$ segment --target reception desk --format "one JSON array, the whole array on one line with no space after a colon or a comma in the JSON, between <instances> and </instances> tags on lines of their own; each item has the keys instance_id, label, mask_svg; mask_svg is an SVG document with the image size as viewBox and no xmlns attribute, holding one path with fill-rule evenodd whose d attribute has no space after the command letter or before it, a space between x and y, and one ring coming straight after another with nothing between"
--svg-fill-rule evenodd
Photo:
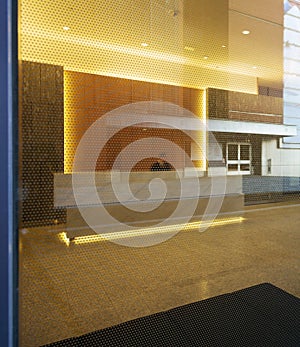
<instances>
[{"instance_id":1,"label":"reception desk","mask_svg":"<svg viewBox=\"0 0 300 347\"><path fill-rule=\"evenodd\" d=\"M80 173L70 174L56 173L54 177L54 207L67 208L67 234L69 238L93 234L95 233L93 226L83 218L82 212L101 217L97 221L97 230L110 231L122 231L125 224L140 227L152 226L166 219L170 225L179 223L188 219L192 221L201 220L205 215L205 219L222 217L229 215L241 215L244 207L244 196L242 192L242 176L222 176L206 177L203 172L188 169L180 171L138 172L122 172L118 171L96 172L94 176L94 181L91 185L90 173ZM102 213L104 208L112 218L107 218ZM173 213L180 202L180 209L173 217Z\"/></svg>"}]
</instances>

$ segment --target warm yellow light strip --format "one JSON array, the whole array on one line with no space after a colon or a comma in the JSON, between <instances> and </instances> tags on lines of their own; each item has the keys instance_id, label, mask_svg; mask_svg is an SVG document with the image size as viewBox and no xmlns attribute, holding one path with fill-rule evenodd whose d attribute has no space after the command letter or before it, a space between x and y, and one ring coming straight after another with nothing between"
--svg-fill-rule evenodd
<instances>
[{"instance_id":1,"label":"warm yellow light strip","mask_svg":"<svg viewBox=\"0 0 300 347\"><path fill-rule=\"evenodd\" d=\"M194 162L194 165L199 169L203 171L206 171L206 165L207 167L206 160L206 150L207 136L206 123L207 119L206 108L206 90L202 90L204 91L199 91L198 97L194 100L197 106L196 107L196 112L195 116L199 118L203 124L203 125L202 129L196 130L197 135L197 142L201 147L201 159L198 160Z\"/></svg>"},{"instance_id":2,"label":"warm yellow light strip","mask_svg":"<svg viewBox=\"0 0 300 347\"><path fill-rule=\"evenodd\" d=\"M67 237L66 232L61 232L63 233L60 233L57 235L59 240L64 243L65 243L68 247L70 243L70 239Z\"/></svg>"},{"instance_id":3,"label":"warm yellow light strip","mask_svg":"<svg viewBox=\"0 0 300 347\"><path fill-rule=\"evenodd\" d=\"M82 236L76 237L73 242L76 244L82 244L98 242L118 240L119 239L135 237L151 235L166 233L173 233L177 231L187 231L209 227L220 226L228 224L241 223L246 219L242 217L233 217L235 218L221 219L210 221L204 221L194 222L183 224L178 224L160 227L155 227L143 228L130 231L111 232L111 233ZM61 242L62 242L69 246L70 240L67 236L65 232L58 235Z\"/></svg>"},{"instance_id":4,"label":"warm yellow light strip","mask_svg":"<svg viewBox=\"0 0 300 347\"><path fill-rule=\"evenodd\" d=\"M73 160L75 155L76 147L76 135L74 132L74 128L73 124L74 120L74 106L70 99L69 101L70 95L72 96L71 89L70 77L68 73L64 73L64 173L67 174L72 173Z\"/></svg>"},{"instance_id":5,"label":"warm yellow light strip","mask_svg":"<svg viewBox=\"0 0 300 347\"><path fill-rule=\"evenodd\" d=\"M203 154L204 158L202 159L201 168L204 171L208 170L207 169L207 159L206 161L207 155L207 147L206 149L207 143L207 139L208 139L207 135L208 133L206 128L207 120L207 97L206 88L202 93L201 107L202 109L200 114L202 115L201 120L203 122L204 128L201 133L202 139L202 147L204 152Z\"/></svg>"}]
</instances>

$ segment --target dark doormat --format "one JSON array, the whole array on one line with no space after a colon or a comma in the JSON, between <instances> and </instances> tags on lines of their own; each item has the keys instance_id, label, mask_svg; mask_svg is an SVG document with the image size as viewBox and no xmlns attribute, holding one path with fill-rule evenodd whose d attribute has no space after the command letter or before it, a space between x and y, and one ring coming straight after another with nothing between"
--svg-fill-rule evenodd
<instances>
[{"instance_id":1,"label":"dark doormat","mask_svg":"<svg viewBox=\"0 0 300 347\"><path fill-rule=\"evenodd\" d=\"M130 321L108 328L80 336L53 343L46 346L61 347L108 346L112 347L171 346L169 347L184 346L190 347L197 346L231 346L275 347L280 346L285 347L300 346L300 299L268 283L262 283L242 290L193 303L155 314Z\"/></svg>"}]
</instances>

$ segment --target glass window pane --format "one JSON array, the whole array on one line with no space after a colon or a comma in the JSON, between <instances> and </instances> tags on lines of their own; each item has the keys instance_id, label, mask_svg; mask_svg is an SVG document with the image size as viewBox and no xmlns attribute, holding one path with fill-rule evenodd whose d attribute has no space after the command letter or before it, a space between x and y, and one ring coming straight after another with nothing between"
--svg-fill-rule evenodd
<instances>
[{"instance_id":1,"label":"glass window pane","mask_svg":"<svg viewBox=\"0 0 300 347\"><path fill-rule=\"evenodd\" d=\"M243 171L250 171L250 165L248 164L241 164L240 166L240 170Z\"/></svg>"},{"instance_id":2,"label":"glass window pane","mask_svg":"<svg viewBox=\"0 0 300 347\"><path fill-rule=\"evenodd\" d=\"M228 164L228 171L238 171L238 164Z\"/></svg>"},{"instance_id":3,"label":"glass window pane","mask_svg":"<svg viewBox=\"0 0 300 347\"><path fill-rule=\"evenodd\" d=\"M241 144L240 147L240 160L250 160L250 147L249 145L245 145Z\"/></svg>"},{"instance_id":4,"label":"glass window pane","mask_svg":"<svg viewBox=\"0 0 300 347\"><path fill-rule=\"evenodd\" d=\"M236 144L228 144L228 160L238 160L238 145Z\"/></svg>"},{"instance_id":5,"label":"glass window pane","mask_svg":"<svg viewBox=\"0 0 300 347\"><path fill-rule=\"evenodd\" d=\"M299 123L297 78L299 65L295 43L300 29L293 28L290 41L283 34L281 3L270 10L269 2L182 0L109 0L45 1L19 0L19 7L19 166L18 189L20 316L20 346L40 346L110 327L142 317L196 302L269 280L297 295L300 291L295 279L298 250L295 236L300 229L299 211L300 173ZM300 21L299 12L294 3L288 14L293 25ZM256 212L264 207L262 202L269 202L266 213ZM150 323L151 337L158 331ZM241 24L251 32L241 34ZM272 255L268 251L268 242L272 242ZM125 335L132 337L125 325ZM272 257L272 267L266 267ZM152 345L148 340L140 345Z\"/></svg>"}]
</instances>

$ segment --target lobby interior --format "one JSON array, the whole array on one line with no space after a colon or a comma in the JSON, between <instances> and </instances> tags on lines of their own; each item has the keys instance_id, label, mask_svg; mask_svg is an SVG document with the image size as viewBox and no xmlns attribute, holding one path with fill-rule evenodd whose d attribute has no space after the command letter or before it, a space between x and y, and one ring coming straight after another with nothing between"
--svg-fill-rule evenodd
<instances>
[{"instance_id":1,"label":"lobby interior","mask_svg":"<svg viewBox=\"0 0 300 347\"><path fill-rule=\"evenodd\" d=\"M19 335L20 346L39 346L80 335L173 308L267 282L300 298L300 203L300 148L292 138L298 139L300 124L295 117L285 117L286 99L298 111L297 95L288 99L285 87L300 74L284 61L285 33L283 0L275 0L244 2L236 0L205 0L51 1L21 0L19 8ZM171 171L151 172L151 166L160 156L172 164ZM298 9L292 7L292 18L297 18Z\"/></svg>"}]
</instances>

